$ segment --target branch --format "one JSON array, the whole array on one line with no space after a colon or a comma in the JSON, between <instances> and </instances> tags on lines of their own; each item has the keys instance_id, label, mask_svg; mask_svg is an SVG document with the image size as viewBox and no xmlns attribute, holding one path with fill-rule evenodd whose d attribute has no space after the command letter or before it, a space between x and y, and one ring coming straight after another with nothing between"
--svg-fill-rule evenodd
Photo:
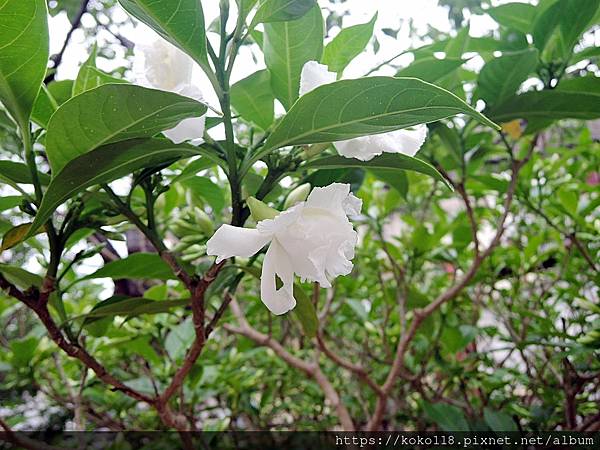
<instances>
[{"instance_id":1,"label":"branch","mask_svg":"<svg viewBox=\"0 0 600 450\"><path fill-rule=\"evenodd\" d=\"M478 271L483 261L488 257L498 245L506 229L505 224L509 214L517 184L519 172L529 160L537 144L538 136L536 135L533 140L526 156L521 161L512 161L512 173L511 180L504 203L504 211L499 220L496 233L490 244L482 254L476 255L470 268L461 279L424 308L414 310L414 317L407 332L403 333L399 341L392 367L384 383L381 388L384 394L378 398L373 415L367 425L367 431L374 431L379 429L386 408L387 400L397 378L404 368L405 355L412 340L423 321L434 313L445 303L457 297L468 285Z\"/></svg>"},{"instance_id":2,"label":"branch","mask_svg":"<svg viewBox=\"0 0 600 450\"><path fill-rule=\"evenodd\" d=\"M205 318L205 309L204 298L207 289L217 276L225 262L221 262L212 266L198 283L192 293L192 317L194 325L196 337L185 357L183 364L177 371L170 383L161 396L157 400L159 404L166 404L169 400L179 389L201 353L206 341Z\"/></svg>"},{"instance_id":3,"label":"branch","mask_svg":"<svg viewBox=\"0 0 600 450\"><path fill-rule=\"evenodd\" d=\"M278 356L289 365L304 372L305 374L314 379L321 388L326 398L337 411L342 426L345 431L354 431L355 427L351 417L347 409L340 399L339 395L320 367L317 363L309 363L291 354L278 342L249 325L236 300L232 298L231 305L231 310L236 317L240 326L236 327L228 324L223 325L226 330L234 334L245 336L261 346L269 347Z\"/></svg>"},{"instance_id":4,"label":"branch","mask_svg":"<svg viewBox=\"0 0 600 450\"><path fill-rule=\"evenodd\" d=\"M44 79L44 83L47 84L55 79L56 72L62 61L65 52L70 42L72 35L75 30L79 28L81 24L81 20L83 16L87 11L88 5L91 0L82 0L80 7L77 13L73 18L71 22L71 27L69 31L66 36L65 40L62 47L58 53L54 55L50 58L53 63L53 71Z\"/></svg>"},{"instance_id":5,"label":"branch","mask_svg":"<svg viewBox=\"0 0 600 450\"><path fill-rule=\"evenodd\" d=\"M0 429L4 430L4 433L0 433L0 440L4 440L13 444L18 448L22 448L30 450L61 450L60 448L48 445L42 442L23 437L18 436L9 426L9 425L0 418Z\"/></svg>"}]
</instances>

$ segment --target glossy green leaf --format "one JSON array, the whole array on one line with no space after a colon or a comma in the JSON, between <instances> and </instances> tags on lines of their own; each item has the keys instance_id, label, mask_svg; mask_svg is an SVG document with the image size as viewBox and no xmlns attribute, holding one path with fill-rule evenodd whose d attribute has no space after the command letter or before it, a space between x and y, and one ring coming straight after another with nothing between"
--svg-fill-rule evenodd
<instances>
[{"instance_id":1,"label":"glossy green leaf","mask_svg":"<svg viewBox=\"0 0 600 450\"><path fill-rule=\"evenodd\" d=\"M320 8L316 6L301 18L293 21L264 24L263 49L266 64L271 76L271 86L276 97L286 109L289 109L298 97L301 71L305 63L312 60L319 61L323 53L324 23Z\"/></svg>"},{"instance_id":2,"label":"glossy green leaf","mask_svg":"<svg viewBox=\"0 0 600 450\"><path fill-rule=\"evenodd\" d=\"M39 126L43 128L47 128L49 121L51 117L58 107L58 105L56 101L45 85L42 85L35 102L31 115L31 120Z\"/></svg>"},{"instance_id":3,"label":"glossy green leaf","mask_svg":"<svg viewBox=\"0 0 600 450\"><path fill-rule=\"evenodd\" d=\"M204 15L201 0L119 0L119 2L127 12L156 31L160 35L181 49L202 66L208 66Z\"/></svg>"},{"instance_id":4,"label":"glossy green leaf","mask_svg":"<svg viewBox=\"0 0 600 450\"><path fill-rule=\"evenodd\" d=\"M301 167L304 169L331 169L353 167L359 167L367 169L381 170L409 170L425 174L434 178L451 188L447 180L432 166L428 163L420 159L401 154L385 153L368 161L361 161L356 159L339 156L331 156L311 161Z\"/></svg>"},{"instance_id":5,"label":"glossy green leaf","mask_svg":"<svg viewBox=\"0 0 600 450\"><path fill-rule=\"evenodd\" d=\"M310 298L298 284L294 284L293 291L296 302L296 307L292 310L292 314L301 322L303 332L306 336L311 338L317 336L318 324L318 319L315 308Z\"/></svg>"},{"instance_id":6,"label":"glossy green leaf","mask_svg":"<svg viewBox=\"0 0 600 450\"><path fill-rule=\"evenodd\" d=\"M0 160L0 178L4 178L18 184L32 184L31 172L29 168L26 164L7 160ZM42 184L47 184L50 182L50 178L47 174L38 173L38 176Z\"/></svg>"},{"instance_id":7,"label":"glossy green leaf","mask_svg":"<svg viewBox=\"0 0 600 450\"><path fill-rule=\"evenodd\" d=\"M555 120L567 118L590 120L600 117L600 79L593 77L588 77L575 81L567 80L559 85L558 89L529 92L510 98L491 110L488 114L492 119L501 122L506 122L517 118L532 119L546 119Z\"/></svg>"},{"instance_id":8,"label":"glossy green leaf","mask_svg":"<svg viewBox=\"0 0 600 450\"><path fill-rule=\"evenodd\" d=\"M466 114L493 128L498 128L495 124L454 95L443 89L421 80L409 78L370 77L360 79L339 81L319 87L303 96L280 122L266 142L262 154L284 146L336 141L391 131L416 125L435 121L462 113Z\"/></svg>"},{"instance_id":9,"label":"glossy green leaf","mask_svg":"<svg viewBox=\"0 0 600 450\"><path fill-rule=\"evenodd\" d=\"M562 0L553 4L537 15L533 30L533 42L540 52L544 61L550 61L555 59L564 60L569 58L575 45L584 31L590 26L594 15L600 6L600 0Z\"/></svg>"},{"instance_id":10,"label":"glossy green leaf","mask_svg":"<svg viewBox=\"0 0 600 450\"><path fill-rule=\"evenodd\" d=\"M270 85L270 73L266 70L261 70L234 84L231 88L231 102L233 107L244 120L254 123L265 131L273 122L274 118L274 97Z\"/></svg>"},{"instance_id":11,"label":"glossy green leaf","mask_svg":"<svg viewBox=\"0 0 600 450\"><path fill-rule=\"evenodd\" d=\"M282 22L296 20L302 17L312 8L316 5L316 0L263 0L260 4L256 13L252 21L253 26L260 23Z\"/></svg>"},{"instance_id":12,"label":"glossy green leaf","mask_svg":"<svg viewBox=\"0 0 600 450\"><path fill-rule=\"evenodd\" d=\"M329 44L325 47L322 60L322 63L327 65L330 71L341 74L348 64L364 50L373 36L373 30L377 17L376 13L369 22L352 26L341 30Z\"/></svg>"},{"instance_id":13,"label":"glossy green leaf","mask_svg":"<svg viewBox=\"0 0 600 450\"><path fill-rule=\"evenodd\" d=\"M18 206L22 203L24 197L20 196L3 196L1 197L0 198L0 211L3 211L14 208Z\"/></svg>"},{"instance_id":14,"label":"glossy green leaf","mask_svg":"<svg viewBox=\"0 0 600 450\"><path fill-rule=\"evenodd\" d=\"M45 74L48 59L49 43L47 20L47 9L45 0L29 0L25 1L11 0L0 0L0 99L10 113L22 129L28 130L28 122Z\"/></svg>"},{"instance_id":15,"label":"glossy green leaf","mask_svg":"<svg viewBox=\"0 0 600 450\"><path fill-rule=\"evenodd\" d=\"M480 73L478 80L478 92L488 105L493 105L513 95L521 85L536 68L538 63L538 52L534 48L520 52L505 54L486 63Z\"/></svg>"},{"instance_id":16,"label":"glossy green leaf","mask_svg":"<svg viewBox=\"0 0 600 450\"><path fill-rule=\"evenodd\" d=\"M68 163L52 180L45 194L32 226L33 232L47 221L59 205L91 186L110 182L143 168L156 166L174 160L198 155L202 150L193 146L184 144L176 145L167 140L157 139L136 139L127 141L106 145L78 157Z\"/></svg>"},{"instance_id":17,"label":"glossy green leaf","mask_svg":"<svg viewBox=\"0 0 600 450\"><path fill-rule=\"evenodd\" d=\"M408 66L398 71L395 77L412 77L420 79L427 82L434 83L452 73L464 64L465 60L461 58L448 58L440 59L433 57L427 57L416 60Z\"/></svg>"},{"instance_id":18,"label":"glossy green leaf","mask_svg":"<svg viewBox=\"0 0 600 450\"><path fill-rule=\"evenodd\" d=\"M485 12L491 16L494 20L505 27L512 28L526 34L532 32L534 22L536 15L536 7L530 4L514 2L487 9Z\"/></svg>"},{"instance_id":19,"label":"glossy green leaf","mask_svg":"<svg viewBox=\"0 0 600 450\"><path fill-rule=\"evenodd\" d=\"M120 279L155 279L164 280L175 279L176 277L169 266L158 254L152 253L134 253L123 259L111 262L105 265L93 273L83 278L86 279L105 278Z\"/></svg>"},{"instance_id":20,"label":"glossy green leaf","mask_svg":"<svg viewBox=\"0 0 600 450\"><path fill-rule=\"evenodd\" d=\"M96 60L97 48L95 45L89 57L81 66L72 88L72 96L75 96L101 85L113 83L126 83L126 80L118 79L103 72L96 67Z\"/></svg>"},{"instance_id":21,"label":"glossy green leaf","mask_svg":"<svg viewBox=\"0 0 600 450\"><path fill-rule=\"evenodd\" d=\"M71 99L62 105L51 118L46 138L46 149L48 158L54 174L58 173L71 160L107 143L142 137L149 137L175 126L183 119L203 115L207 109L205 105L190 98L167 92L126 84L107 84L85 92Z\"/></svg>"},{"instance_id":22,"label":"glossy green leaf","mask_svg":"<svg viewBox=\"0 0 600 450\"><path fill-rule=\"evenodd\" d=\"M27 271L19 267L11 266L7 264L0 264L0 273L10 282L19 288L24 290L33 286L38 288L41 287L43 279L40 276Z\"/></svg>"}]
</instances>

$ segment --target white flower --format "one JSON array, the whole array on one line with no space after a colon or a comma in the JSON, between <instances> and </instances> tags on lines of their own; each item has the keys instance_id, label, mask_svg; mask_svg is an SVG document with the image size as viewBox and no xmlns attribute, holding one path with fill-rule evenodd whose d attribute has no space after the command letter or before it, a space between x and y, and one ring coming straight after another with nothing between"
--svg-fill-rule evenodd
<instances>
[{"instance_id":1,"label":"white flower","mask_svg":"<svg viewBox=\"0 0 600 450\"><path fill-rule=\"evenodd\" d=\"M134 58L133 71L138 84L147 87L171 92L203 102L203 97L199 89L192 84L192 75L194 64L193 60L183 52L145 27L139 27L143 30L143 39L138 38L134 48ZM183 119L178 125L162 133L174 143L180 143L185 141L201 139L205 129L205 116ZM150 35L152 40L147 40ZM138 34L142 34L138 29Z\"/></svg>"},{"instance_id":2,"label":"white flower","mask_svg":"<svg viewBox=\"0 0 600 450\"><path fill-rule=\"evenodd\" d=\"M402 129L386 133L361 137L340 141L334 143L336 149L340 155L350 158L355 158L363 161L367 161L385 152L394 153L401 153L410 156L414 156L424 143L427 135L427 127L424 123L408 129ZM304 66L301 74L300 95L303 95L322 85L331 83L336 80L336 74L328 71L327 66L320 64L315 61L309 61Z\"/></svg>"},{"instance_id":3,"label":"white flower","mask_svg":"<svg viewBox=\"0 0 600 450\"><path fill-rule=\"evenodd\" d=\"M207 254L217 256L217 263L233 256L242 257L249 257L255 254L266 244L270 244L263 263L261 278L261 299L271 312L277 315L283 314L294 308L296 304L293 292L294 274L298 275L301 279L318 282L322 287L331 287L331 281L338 276L350 274L353 266L354 249L359 238L347 216L359 214L363 202L350 193L350 185L335 183L323 188L315 188L305 202L300 203L283 212L274 218L258 222L256 229L251 229L222 225L207 243ZM276 274L282 282L282 288L276 289Z\"/></svg>"}]
</instances>

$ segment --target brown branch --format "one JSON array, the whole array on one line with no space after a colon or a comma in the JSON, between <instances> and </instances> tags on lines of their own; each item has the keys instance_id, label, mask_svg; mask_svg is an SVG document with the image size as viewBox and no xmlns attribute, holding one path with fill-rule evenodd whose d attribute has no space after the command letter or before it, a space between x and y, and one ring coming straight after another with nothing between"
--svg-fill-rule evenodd
<instances>
[{"instance_id":1,"label":"brown branch","mask_svg":"<svg viewBox=\"0 0 600 450\"><path fill-rule=\"evenodd\" d=\"M334 387L316 362L309 363L304 360L293 355L284 348L280 343L250 326L236 301L232 298L231 305L232 311L236 317L240 326L236 327L228 324L224 324L224 328L231 333L244 336L252 340L259 345L269 347L278 356L290 366L302 371L307 375L315 380L322 390L326 398L336 410L341 424L345 431L354 431L355 427L351 417L347 409L343 403Z\"/></svg>"},{"instance_id":2,"label":"brown branch","mask_svg":"<svg viewBox=\"0 0 600 450\"><path fill-rule=\"evenodd\" d=\"M411 342L420 326L426 318L430 316L445 303L455 298L467 287L478 271L483 261L490 256L499 243L506 229L505 224L509 214L517 184L519 172L529 160L537 144L538 136L535 135L526 156L520 161L512 160L512 175L503 206L504 210L499 220L496 233L490 244L483 253L476 255L471 266L463 277L424 308L414 310L414 316L407 331L401 335L391 369L384 383L381 388L384 394L378 397L374 412L367 426L367 431L375 431L379 429L386 407L388 397L397 379L404 367L405 355Z\"/></svg>"},{"instance_id":3,"label":"brown branch","mask_svg":"<svg viewBox=\"0 0 600 450\"><path fill-rule=\"evenodd\" d=\"M326 345L321 332L319 332L316 339L318 345L325 355L338 365L343 367L353 373L364 382L378 395L382 395L384 394L379 385L372 380L364 367L346 360L337 354L331 351Z\"/></svg>"},{"instance_id":4,"label":"brown branch","mask_svg":"<svg viewBox=\"0 0 600 450\"><path fill-rule=\"evenodd\" d=\"M200 355L204 346L206 341L205 320L205 310L204 299L207 287L214 281L225 262L221 262L212 266L197 284L192 292L192 317L194 325L196 337L186 355L183 363L174 376L169 385L158 399L159 404L166 404L173 395L178 391L184 380Z\"/></svg>"}]
</instances>

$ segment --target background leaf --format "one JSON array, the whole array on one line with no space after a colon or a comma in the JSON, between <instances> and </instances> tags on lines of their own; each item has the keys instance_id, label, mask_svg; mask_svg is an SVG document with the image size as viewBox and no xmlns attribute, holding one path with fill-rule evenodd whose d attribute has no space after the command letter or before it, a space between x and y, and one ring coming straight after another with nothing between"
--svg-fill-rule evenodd
<instances>
[{"instance_id":1,"label":"background leaf","mask_svg":"<svg viewBox=\"0 0 600 450\"><path fill-rule=\"evenodd\" d=\"M263 0L260 4L252 22L253 26L259 23L266 23L290 21L298 19L305 15L308 11L316 5L315 0Z\"/></svg>"},{"instance_id":2,"label":"background leaf","mask_svg":"<svg viewBox=\"0 0 600 450\"><path fill-rule=\"evenodd\" d=\"M86 279L105 278L120 279L152 279L167 280L176 278L169 265L165 263L159 255L154 253L134 253L123 259L111 262L105 265L93 273L83 278Z\"/></svg>"},{"instance_id":3,"label":"background leaf","mask_svg":"<svg viewBox=\"0 0 600 450\"><path fill-rule=\"evenodd\" d=\"M265 131L273 122L274 118L274 97L270 87L270 73L266 70L261 70L234 84L231 88L231 102L233 107L240 115L244 120L254 123Z\"/></svg>"},{"instance_id":4,"label":"background leaf","mask_svg":"<svg viewBox=\"0 0 600 450\"><path fill-rule=\"evenodd\" d=\"M377 12L369 22L348 27L341 30L329 44L325 47L322 60L322 63L327 65L330 71L341 74L348 64L365 49L372 37L375 23L377 19Z\"/></svg>"}]
</instances>

